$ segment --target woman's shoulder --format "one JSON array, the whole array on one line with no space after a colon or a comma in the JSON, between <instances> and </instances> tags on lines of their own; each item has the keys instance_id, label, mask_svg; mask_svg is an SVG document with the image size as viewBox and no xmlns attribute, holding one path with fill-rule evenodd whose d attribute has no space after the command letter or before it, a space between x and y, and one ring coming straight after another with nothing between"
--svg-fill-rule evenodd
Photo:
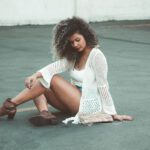
<instances>
[{"instance_id":1,"label":"woman's shoulder","mask_svg":"<svg viewBox=\"0 0 150 150\"><path fill-rule=\"evenodd\" d=\"M97 55L103 57L105 57L104 54L99 47L95 47L94 49L93 47L93 57L96 57Z\"/></svg>"},{"instance_id":2,"label":"woman's shoulder","mask_svg":"<svg viewBox=\"0 0 150 150\"><path fill-rule=\"evenodd\" d=\"M107 60L104 54L101 50L101 49L96 47L96 48L93 49L93 53L91 59L91 63L93 66L93 63L97 65L100 63L107 63Z\"/></svg>"}]
</instances>

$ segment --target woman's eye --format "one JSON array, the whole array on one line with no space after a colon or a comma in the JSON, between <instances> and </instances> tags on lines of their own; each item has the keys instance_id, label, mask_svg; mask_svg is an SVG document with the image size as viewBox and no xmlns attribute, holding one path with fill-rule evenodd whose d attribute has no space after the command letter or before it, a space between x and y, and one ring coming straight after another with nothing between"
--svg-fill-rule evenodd
<instances>
[{"instance_id":1,"label":"woman's eye","mask_svg":"<svg viewBox=\"0 0 150 150\"><path fill-rule=\"evenodd\" d=\"M79 40L81 39L76 39L77 42L81 41Z\"/></svg>"},{"instance_id":2,"label":"woman's eye","mask_svg":"<svg viewBox=\"0 0 150 150\"><path fill-rule=\"evenodd\" d=\"M70 44L73 45L74 45L75 42L79 42L80 41L79 37L78 39L73 40L75 41L70 41Z\"/></svg>"}]
</instances>

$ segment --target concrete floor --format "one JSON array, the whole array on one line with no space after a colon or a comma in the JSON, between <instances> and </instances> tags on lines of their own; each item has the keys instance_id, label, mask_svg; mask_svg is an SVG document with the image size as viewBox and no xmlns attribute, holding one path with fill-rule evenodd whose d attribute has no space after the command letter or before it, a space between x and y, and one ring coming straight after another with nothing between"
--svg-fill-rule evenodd
<instances>
[{"instance_id":1,"label":"concrete floor","mask_svg":"<svg viewBox=\"0 0 150 150\"><path fill-rule=\"evenodd\" d=\"M18 112L14 120L15 121L9 121L4 117L0 119L0 150L45 150L49 149L58 150L74 150L78 149L87 150L149 150L150 146L149 142L150 136L150 116L149 118L150 110L149 108L150 104L150 66L150 21L125 21L115 22L111 22L93 23L91 24L99 36L101 49L107 57L109 68L108 78L110 86L110 90L118 113L123 114L129 114L134 116L135 120L131 122L119 122L96 124L92 126L78 125L72 125L70 124L66 126L61 123L61 120L66 116L59 115L60 123L56 126L34 127L28 122L28 118L39 113L35 110L22 112ZM1 80L0 89L0 102L2 103L5 98L14 96L24 88L24 78L51 62L53 61L49 50L51 37L52 26L17 26L15 27L0 27L0 82ZM19 106L19 109L28 108L34 106L32 102L29 102ZM63 75L66 79L70 79L65 72ZM54 108L53 111L57 111Z\"/></svg>"}]
</instances>

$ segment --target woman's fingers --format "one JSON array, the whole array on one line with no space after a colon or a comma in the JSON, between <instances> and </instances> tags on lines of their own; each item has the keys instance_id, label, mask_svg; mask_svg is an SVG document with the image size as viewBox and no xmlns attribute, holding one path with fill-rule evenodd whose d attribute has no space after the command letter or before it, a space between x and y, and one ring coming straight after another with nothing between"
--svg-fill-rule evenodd
<instances>
[{"instance_id":1,"label":"woman's fingers","mask_svg":"<svg viewBox=\"0 0 150 150\"><path fill-rule=\"evenodd\" d=\"M33 85L33 83L34 79L32 77L28 77L25 81L25 86L30 89Z\"/></svg>"},{"instance_id":2,"label":"woman's fingers","mask_svg":"<svg viewBox=\"0 0 150 150\"><path fill-rule=\"evenodd\" d=\"M128 115L113 115L113 119L119 121L124 121L122 120L131 121L133 120L133 117Z\"/></svg>"},{"instance_id":3,"label":"woman's fingers","mask_svg":"<svg viewBox=\"0 0 150 150\"><path fill-rule=\"evenodd\" d=\"M25 79L25 86L29 89L31 89L34 84L36 81L38 77L37 74L34 74L30 76Z\"/></svg>"},{"instance_id":4,"label":"woman's fingers","mask_svg":"<svg viewBox=\"0 0 150 150\"><path fill-rule=\"evenodd\" d=\"M128 115L123 115L123 120L132 121L133 119L133 117Z\"/></svg>"},{"instance_id":5,"label":"woman's fingers","mask_svg":"<svg viewBox=\"0 0 150 150\"><path fill-rule=\"evenodd\" d=\"M25 85L28 89L28 78L26 78L24 84L25 82Z\"/></svg>"},{"instance_id":6,"label":"woman's fingers","mask_svg":"<svg viewBox=\"0 0 150 150\"><path fill-rule=\"evenodd\" d=\"M34 79L31 79L29 84L29 88L33 88L31 87L33 86L35 82L34 83Z\"/></svg>"},{"instance_id":7,"label":"woman's fingers","mask_svg":"<svg viewBox=\"0 0 150 150\"><path fill-rule=\"evenodd\" d=\"M119 121L123 121L122 117L120 116L122 115L115 115L114 114L113 119Z\"/></svg>"}]
</instances>

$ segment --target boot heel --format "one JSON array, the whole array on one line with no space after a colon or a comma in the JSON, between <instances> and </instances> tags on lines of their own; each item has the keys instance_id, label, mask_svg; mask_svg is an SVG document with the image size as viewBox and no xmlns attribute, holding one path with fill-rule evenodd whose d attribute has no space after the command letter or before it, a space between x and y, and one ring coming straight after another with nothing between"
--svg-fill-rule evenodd
<instances>
[{"instance_id":1,"label":"boot heel","mask_svg":"<svg viewBox=\"0 0 150 150\"><path fill-rule=\"evenodd\" d=\"M15 116L16 112L17 111L12 111L14 112L10 112L8 115L8 119L10 120L13 120Z\"/></svg>"},{"instance_id":2,"label":"boot heel","mask_svg":"<svg viewBox=\"0 0 150 150\"><path fill-rule=\"evenodd\" d=\"M16 113L16 110L17 104L15 104L15 103L11 101L11 98L7 98L3 104L0 108L0 117L5 116L5 115L8 116L8 119L13 119Z\"/></svg>"}]
</instances>

